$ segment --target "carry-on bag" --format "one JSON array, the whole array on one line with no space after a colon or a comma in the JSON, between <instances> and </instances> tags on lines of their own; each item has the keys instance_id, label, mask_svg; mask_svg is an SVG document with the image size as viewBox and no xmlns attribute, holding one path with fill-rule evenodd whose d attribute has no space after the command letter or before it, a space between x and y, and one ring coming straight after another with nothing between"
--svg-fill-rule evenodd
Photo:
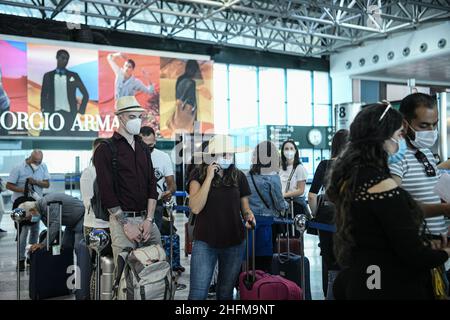
<instances>
[{"instance_id":1,"label":"carry-on bag","mask_svg":"<svg viewBox=\"0 0 450 320\"><path fill-rule=\"evenodd\" d=\"M303 232L300 232L299 245L300 243L300 255L291 252L289 234L287 235L286 242L287 251L282 253L281 249L280 236L278 236L277 244L278 252L273 255L272 264L272 274L281 276L294 282L302 288L305 295L304 300L311 300L310 275L310 267L309 260L304 256L303 243ZM304 275L304 284L302 284L302 275Z\"/></svg>"},{"instance_id":2,"label":"carry-on bag","mask_svg":"<svg viewBox=\"0 0 450 320\"><path fill-rule=\"evenodd\" d=\"M46 248L41 249L36 251L30 255L30 264L29 292L31 300L45 299L69 295L72 291L71 285L76 285L68 282L68 278L75 272L69 268L74 265L73 252L73 248L60 248L61 250L50 245L48 235L47 240ZM60 224L59 237L59 247L62 242L62 233L61 229L62 215L62 202L58 201L47 202L47 224L50 224L50 205L59 205L59 220Z\"/></svg>"},{"instance_id":3,"label":"carry-on bag","mask_svg":"<svg viewBox=\"0 0 450 320\"><path fill-rule=\"evenodd\" d=\"M248 229L246 234L247 250L247 258L245 264L246 268L245 271L240 274L239 281L240 300L302 300L302 290L297 284L280 276L271 275L260 270L255 270L255 237L254 230L252 230L252 244L253 248L252 253L252 273L249 269L249 256Z\"/></svg>"}]
</instances>

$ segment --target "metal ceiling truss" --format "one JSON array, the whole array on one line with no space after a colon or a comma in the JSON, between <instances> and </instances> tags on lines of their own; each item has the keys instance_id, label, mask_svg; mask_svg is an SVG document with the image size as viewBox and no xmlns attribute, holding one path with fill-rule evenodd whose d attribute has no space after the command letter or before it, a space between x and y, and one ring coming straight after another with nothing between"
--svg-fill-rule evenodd
<instances>
[{"instance_id":1,"label":"metal ceiling truss","mask_svg":"<svg viewBox=\"0 0 450 320\"><path fill-rule=\"evenodd\" d=\"M396 0L322 0L313 1L291 0L220 0L167 0L33 0L0 0L0 13L87 24L92 26L142 33L175 39L191 40L197 42L278 52L303 56L322 56L361 44L367 41L385 38L394 33L401 32L414 28L419 28L426 24L444 20L450 20L450 0L426 0L422 1Z\"/></svg>"}]
</instances>

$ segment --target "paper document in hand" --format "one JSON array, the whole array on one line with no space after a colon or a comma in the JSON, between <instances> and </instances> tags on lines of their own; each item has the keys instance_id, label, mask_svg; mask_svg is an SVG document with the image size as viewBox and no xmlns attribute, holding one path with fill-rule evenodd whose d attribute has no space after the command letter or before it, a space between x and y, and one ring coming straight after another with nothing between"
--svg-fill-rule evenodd
<instances>
[{"instance_id":1,"label":"paper document in hand","mask_svg":"<svg viewBox=\"0 0 450 320\"><path fill-rule=\"evenodd\" d=\"M450 174L446 173L443 173L441 177L434 187L434 192L442 199L446 202L450 202Z\"/></svg>"}]
</instances>

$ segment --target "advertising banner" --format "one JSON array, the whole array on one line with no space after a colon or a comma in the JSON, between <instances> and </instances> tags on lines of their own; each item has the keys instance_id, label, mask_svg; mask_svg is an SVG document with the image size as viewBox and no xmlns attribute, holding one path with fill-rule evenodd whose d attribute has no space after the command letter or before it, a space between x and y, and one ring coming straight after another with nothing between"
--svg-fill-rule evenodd
<instances>
[{"instance_id":1,"label":"advertising banner","mask_svg":"<svg viewBox=\"0 0 450 320\"><path fill-rule=\"evenodd\" d=\"M2 40L0 35L0 137L109 137L119 125L118 117L114 114L116 100L123 96L134 96L145 110L142 125L150 125L160 137L173 139L177 133L204 132L213 128L212 61L160 57L143 49L134 54L133 49L127 49L104 47L104 51L88 45L81 47L64 43L57 45L55 41L49 44L32 39L25 41Z\"/></svg>"}]
</instances>

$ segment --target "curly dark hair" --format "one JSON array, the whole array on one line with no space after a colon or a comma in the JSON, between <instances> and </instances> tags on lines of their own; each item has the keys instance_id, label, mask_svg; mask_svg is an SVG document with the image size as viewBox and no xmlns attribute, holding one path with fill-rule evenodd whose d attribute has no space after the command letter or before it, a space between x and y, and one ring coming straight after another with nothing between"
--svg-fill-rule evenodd
<instances>
[{"instance_id":1,"label":"curly dark hair","mask_svg":"<svg viewBox=\"0 0 450 320\"><path fill-rule=\"evenodd\" d=\"M352 250L355 245L353 235L353 219L351 207L356 195L358 173L361 167L373 167L390 176L388 165L388 153L383 149L384 142L392 137L395 132L402 126L403 116L396 110L391 108L380 121L380 117L387 108L387 104L372 104L366 106L358 113L350 127L349 143L345 149L334 162L328 175L327 195L335 205L336 209L335 219L337 230L334 239L334 250L338 263L343 267L347 266L352 256ZM423 220L423 213L412 198L408 200L418 231Z\"/></svg>"}]
</instances>

